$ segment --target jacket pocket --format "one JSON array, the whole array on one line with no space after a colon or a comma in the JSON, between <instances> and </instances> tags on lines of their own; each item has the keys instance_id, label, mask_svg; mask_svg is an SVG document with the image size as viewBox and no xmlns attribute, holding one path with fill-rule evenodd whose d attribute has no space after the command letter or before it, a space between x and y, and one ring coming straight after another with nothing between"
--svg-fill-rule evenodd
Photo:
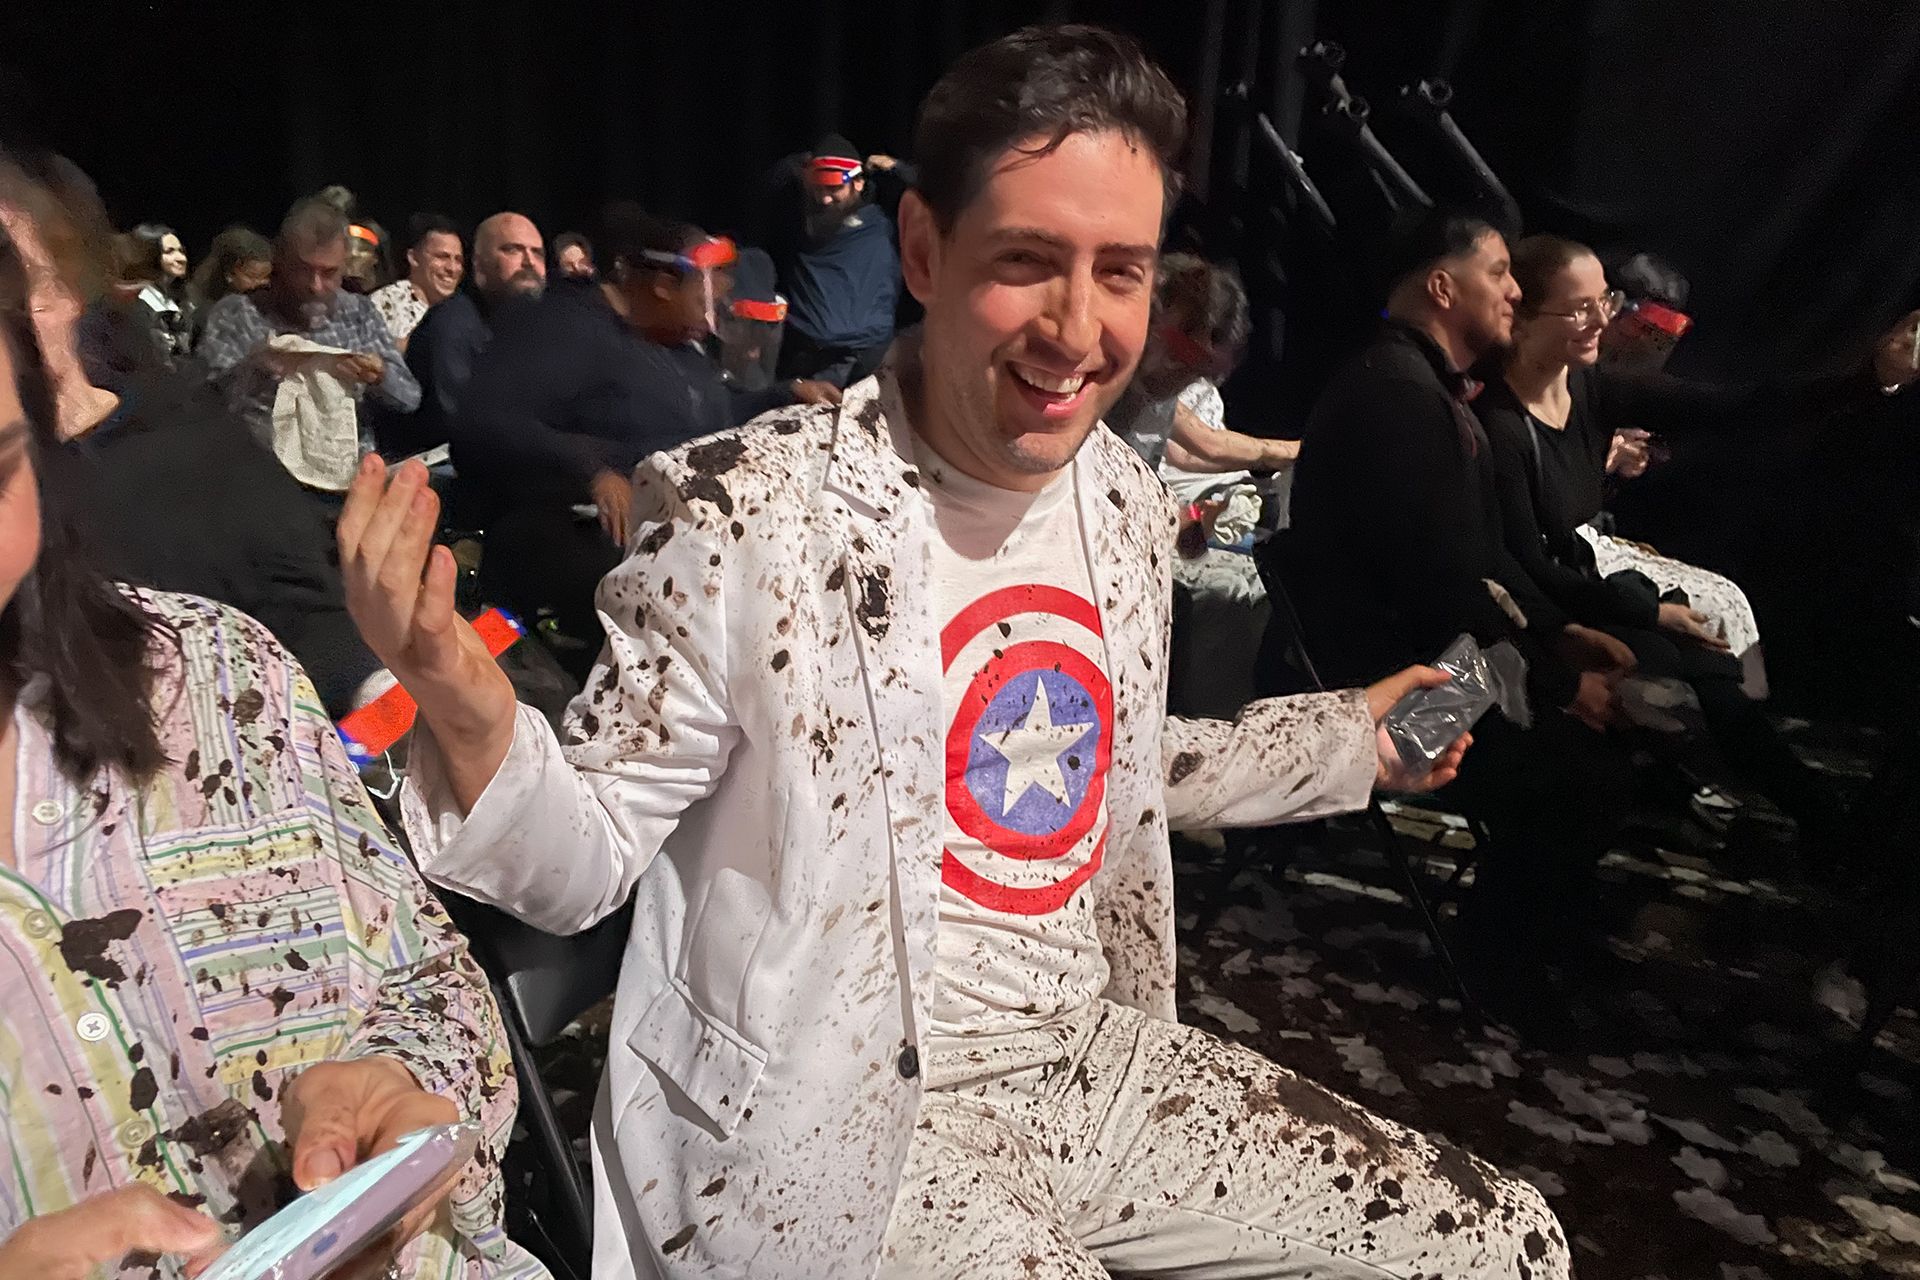
<instances>
[{"instance_id":1,"label":"jacket pocket","mask_svg":"<svg viewBox=\"0 0 1920 1280\"><path fill-rule=\"evenodd\" d=\"M707 1116L724 1137L731 1137L750 1101L766 1063L767 1053L700 1009L682 980L674 977L652 1000L626 1043L631 1049L675 1084Z\"/></svg>"}]
</instances>

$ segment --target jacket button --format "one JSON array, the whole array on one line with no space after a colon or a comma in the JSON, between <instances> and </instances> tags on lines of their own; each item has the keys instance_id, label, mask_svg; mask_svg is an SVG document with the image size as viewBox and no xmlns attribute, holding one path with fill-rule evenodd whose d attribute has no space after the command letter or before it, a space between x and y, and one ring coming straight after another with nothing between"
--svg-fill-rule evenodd
<instances>
[{"instance_id":1,"label":"jacket button","mask_svg":"<svg viewBox=\"0 0 1920 1280\"><path fill-rule=\"evenodd\" d=\"M900 1052L897 1061L897 1069L900 1076L904 1079L914 1079L919 1073L919 1061L916 1047L909 1045Z\"/></svg>"}]
</instances>

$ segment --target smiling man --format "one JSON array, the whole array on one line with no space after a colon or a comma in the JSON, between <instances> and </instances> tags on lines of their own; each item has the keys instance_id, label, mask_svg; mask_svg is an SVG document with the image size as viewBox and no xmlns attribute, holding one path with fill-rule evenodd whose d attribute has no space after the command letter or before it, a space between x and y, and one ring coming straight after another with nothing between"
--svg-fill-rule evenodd
<instances>
[{"instance_id":1,"label":"smiling man","mask_svg":"<svg viewBox=\"0 0 1920 1280\"><path fill-rule=\"evenodd\" d=\"M422 706L406 813L425 874L558 932L579 929L635 899L596 1131L596 1276L1104 1277L1109 1269L1138 1275L1565 1275L1565 1246L1537 1193L1176 1019L1170 827L1268 823L1355 808L1384 780L1375 718L1431 671L1406 671L1370 689L1255 703L1234 723L1165 718L1173 504L1130 449L1099 424L1140 359L1184 107L1167 78L1126 38L1085 26L1020 31L962 58L931 93L918 124L919 183L900 211L903 273L929 318L836 407L791 408L642 463L629 554L599 590L609 643L559 745L452 612L452 560L430 545L435 505L411 466L391 482L369 462L341 524L343 563L362 628Z\"/></svg>"}]
</instances>

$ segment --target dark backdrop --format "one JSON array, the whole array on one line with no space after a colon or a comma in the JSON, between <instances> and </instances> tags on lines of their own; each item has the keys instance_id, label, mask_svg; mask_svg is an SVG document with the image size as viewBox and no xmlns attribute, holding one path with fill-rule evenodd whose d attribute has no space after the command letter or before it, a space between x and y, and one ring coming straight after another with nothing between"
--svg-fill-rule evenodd
<instances>
[{"instance_id":1,"label":"dark backdrop","mask_svg":"<svg viewBox=\"0 0 1920 1280\"><path fill-rule=\"evenodd\" d=\"M394 0L351 6L198 0L79 4L16 0L0 6L0 141L62 149L95 176L117 222L171 221L197 258L214 232L236 219L270 231L291 198L333 181L352 187L369 215L397 231L415 208L443 209L467 224L507 206L530 213L551 237L616 195L719 229L750 230L751 191L766 165L834 127L868 150L904 152L917 98L960 50L1024 22L1067 13L1133 30L1188 87L1200 76L1206 0L745 0L434 4ZM1653 249L1691 277L1698 328L1675 356L1679 370L1739 377L1839 367L1859 358L1868 339L1914 301L1920 274L1920 5L1911 0L1323 0L1314 30L1348 48L1347 81L1380 107L1406 82L1441 73L1457 85L1454 114L1518 197L1530 227L1573 233L1606 250ZM1769 441L1721 440L1669 473L1668 529L1703 536L1681 550L1745 574L1777 635L1801 634L1800 663L1859 689L1860 634L1902 616L1915 570L1914 393L1889 402L1877 421L1784 470ZM1285 306L1285 366L1257 347L1232 402L1241 429L1291 434L1325 371L1361 333L1376 303L1357 282L1362 246L1298 234L1278 238L1221 188L1219 163L1196 223L1252 227L1235 245L1264 302ZM1253 101L1272 102L1281 5L1229 0L1224 65L1230 79L1252 27L1263 39ZM1310 96L1299 146L1323 183L1340 188L1344 149L1317 126ZM1376 110L1378 129L1436 191L1451 184L1389 110ZM1718 537L1758 519L1768 538Z\"/></svg>"},{"instance_id":2,"label":"dark backdrop","mask_svg":"<svg viewBox=\"0 0 1920 1280\"><path fill-rule=\"evenodd\" d=\"M905 151L916 99L958 51L1020 23L1063 12L1132 29L1190 86L1199 66L1202 4L1109 0L747 0L434 4L405 0L348 7L199 0L75 5L19 0L0 13L0 127L9 141L38 140L68 152L97 179L116 219L172 221L196 253L229 220L270 229L291 197L329 182L345 182L392 231L417 207L440 208L469 223L503 206L527 210L552 235L614 195L719 227L743 226L755 176L776 157L835 127L869 150ZM1455 115L1520 197L1531 223L1668 254L1693 278L1700 329L1682 350L1685 363L1730 372L1837 362L1908 301L1920 276L1920 69L1920 5L1893 0L1344 0L1322 4L1317 31L1349 48L1348 81L1380 105L1404 82L1445 71L1459 87ZM1226 60L1231 68L1243 25L1236 12Z\"/></svg>"}]
</instances>

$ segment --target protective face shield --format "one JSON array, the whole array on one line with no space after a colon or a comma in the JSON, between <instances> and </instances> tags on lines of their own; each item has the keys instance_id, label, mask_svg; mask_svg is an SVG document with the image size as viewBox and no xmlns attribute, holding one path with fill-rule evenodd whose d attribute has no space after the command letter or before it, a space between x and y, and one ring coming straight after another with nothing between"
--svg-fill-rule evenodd
<instances>
[{"instance_id":1,"label":"protective face shield","mask_svg":"<svg viewBox=\"0 0 1920 1280\"><path fill-rule=\"evenodd\" d=\"M1629 301L1612 321L1603 336L1603 353L1610 367L1635 373L1654 372L1660 369L1681 337L1691 329L1693 321L1686 314L1651 299Z\"/></svg>"},{"instance_id":2,"label":"protective face shield","mask_svg":"<svg viewBox=\"0 0 1920 1280\"><path fill-rule=\"evenodd\" d=\"M721 363L726 374L741 390L760 391L773 384L783 335L787 304L785 298L776 294L772 302L736 298L721 318L718 331Z\"/></svg>"},{"instance_id":3,"label":"protective face shield","mask_svg":"<svg viewBox=\"0 0 1920 1280\"><path fill-rule=\"evenodd\" d=\"M649 266L675 271L683 277L696 276L700 279L704 302L705 333L718 333L718 320L726 302L724 287L717 290L714 277L715 272L730 268L738 258L737 246L729 237L709 237L680 254L648 249L641 257Z\"/></svg>"}]
</instances>

